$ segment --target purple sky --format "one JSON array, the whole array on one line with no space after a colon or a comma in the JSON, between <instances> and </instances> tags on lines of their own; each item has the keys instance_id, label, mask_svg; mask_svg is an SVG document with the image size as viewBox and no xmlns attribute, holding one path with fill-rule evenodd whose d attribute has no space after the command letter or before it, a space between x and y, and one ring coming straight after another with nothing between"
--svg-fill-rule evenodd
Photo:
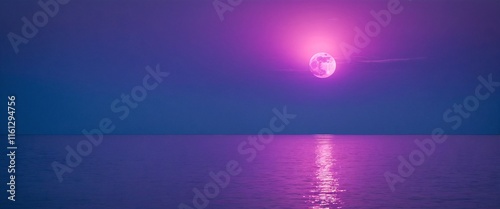
<instances>
[{"instance_id":1,"label":"purple sky","mask_svg":"<svg viewBox=\"0 0 500 209\"><path fill-rule=\"evenodd\" d=\"M493 73L493 80L500 80L500 4L496 1L401 1L402 12L393 16L390 23L348 62L342 58L341 43L354 44L355 27L363 27L373 19L369 11L387 9L387 1L245 1L224 15L225 19L221 22L211 2L198 0L168 1L74 1L60 6L59 11L28 43L19 46L19 53L15 53L6 35L10 32L21 34L22 16L31 18L40 8L35 1L9 1L0 2L0 29L4 37L0 44L1 95L17 94L19 101L19 120L24 121L20 133L39 134L79 134L81 130L94 128L103 117L111 118L117 126L115 134L251 134L266 126L273 109L285 106L299 116L284 133L409 134L428 134L435 127L449 127L455 123L445 123L442 117L446 110L473 93L479 82L476 77ZM121 122L110 109L111 102L141 82L146 66L159 64L172 74ZM480 103L480 107L453 134L500 134L500 100L497 94ZM339 60L334 76L327 79L318 79L307 70L308 62L313 53L327 51Z\"/></svg>"}]
</instances>

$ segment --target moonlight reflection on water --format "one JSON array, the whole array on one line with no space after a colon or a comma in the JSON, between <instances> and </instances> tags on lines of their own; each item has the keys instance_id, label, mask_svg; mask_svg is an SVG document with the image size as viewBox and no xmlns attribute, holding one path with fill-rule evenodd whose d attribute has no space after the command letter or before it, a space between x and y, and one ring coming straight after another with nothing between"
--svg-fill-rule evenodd
<instances>
[{"instance_id":1,"label":"moonlight reflection on water","mask_svg":"<svg viewBox=\"0 0 500 209\"><path fill-rule=\"evenodd\" d=\"M338 194L346 190L339 189L339 181L338 176L336 171L334 171L336 163L334 156L333 143L332 145L333 136L329 135L320 135L316 137L316 142L317 144L315 154L316 152L316 165L317 169L315 173L316 181L313 186L314 187L311 191L310 200L312 204L311 209L325 209L323 208L336 209L341 208L343 202L339 199Z\"/></svg>"}]
</instances>

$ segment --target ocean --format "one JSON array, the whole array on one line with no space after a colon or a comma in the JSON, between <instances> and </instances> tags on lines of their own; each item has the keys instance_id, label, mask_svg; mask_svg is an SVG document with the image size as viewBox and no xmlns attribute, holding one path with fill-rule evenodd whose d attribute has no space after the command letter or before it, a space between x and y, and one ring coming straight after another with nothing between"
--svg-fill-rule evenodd
<instances>
[{"instance_id":1,"label":"ocean","mask_svg":"<svg viewBox=\"0 0 500 209\"><path fill-rule=\"evenodd\" d=\"M278 135L261 138L247 135L217 136L106 135L97 145L89 142L85 136L53 136L19 135L17 139L15 185L15 202L8 200L9 192L3 192L2 208L30 208L107 209L112 208L129 209L199 209L203 208L220 209L265 209L270 208L311 209L322 208L337 209L378 208L382 209L411 208L419 209L428 208L450 209L465 208L500 209L500 136L450 136L444 141L436 142L430 136L420 135L389 136L375 135ZM2 165L5 169L0 175L4 191L8 190L8 157L3 155Z\"/></svg>"}]
</instances>

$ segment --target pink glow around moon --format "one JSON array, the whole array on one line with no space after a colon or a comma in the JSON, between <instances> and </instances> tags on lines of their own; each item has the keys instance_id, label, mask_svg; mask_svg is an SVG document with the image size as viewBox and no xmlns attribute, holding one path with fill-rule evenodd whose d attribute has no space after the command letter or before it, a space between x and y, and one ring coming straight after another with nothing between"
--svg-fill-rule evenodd
<instances>
[{"instance_id":1,"label":"pink glow around moon","mask_svg":"<svg viewBox=\"0 0 500 209\"><path fill-rule=\"evenodd\" d=\"M329 54L324 52L319 52L321 53L317 53L311 57L309 64L310 70L313 74L315 76L319 78L325 78L329 77L335 72L336 66L336 62L334 58Z\"/></svg>"}]
</instances>

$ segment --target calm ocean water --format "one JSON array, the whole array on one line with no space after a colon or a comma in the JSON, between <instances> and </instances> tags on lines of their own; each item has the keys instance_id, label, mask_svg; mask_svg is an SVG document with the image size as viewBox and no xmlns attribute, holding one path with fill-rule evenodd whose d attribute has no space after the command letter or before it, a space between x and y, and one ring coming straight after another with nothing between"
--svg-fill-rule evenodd
<instances>
[{"instance_id":1,"label":"calm ocean water","mask_svg":"<svg viewBox=\"0 0 500 209\"><path fill-rule=\"evenodd\" d=\"M399 156L408 159L411 152L419 149L414 140L423 140L429 136L354 136L332 135L277 136L267 144L252 145L245 136L105 136L102 144L94 147L89 155L83 157L79 165L72 167L72 172L63 174L63 182L59 182L51 165L55 161L65 164L67 152L66 145L75 148L78 142L86 139L81 136L19 136L17 153L16 202L7 201L8 192L3 192L1 208L58 208L79 209L108 208L153 209L160 208L177 209L182 202L184 208L241 209L286 208L384 208L437 208L441 209L472 208L500 209L500 136L451 136L443 144L435 144L434 151L422 159L414 158L413 162L420 163L408 177L401 177L405 181L396 183L392 192L384 174L386 170L398 176ZM0 175L2 181L7 182L6 169ZM215 181L210 172L218 173L219 183ZM6 162L2 159L2 167L7 168Z\"/></svg>"}]
</instances>

